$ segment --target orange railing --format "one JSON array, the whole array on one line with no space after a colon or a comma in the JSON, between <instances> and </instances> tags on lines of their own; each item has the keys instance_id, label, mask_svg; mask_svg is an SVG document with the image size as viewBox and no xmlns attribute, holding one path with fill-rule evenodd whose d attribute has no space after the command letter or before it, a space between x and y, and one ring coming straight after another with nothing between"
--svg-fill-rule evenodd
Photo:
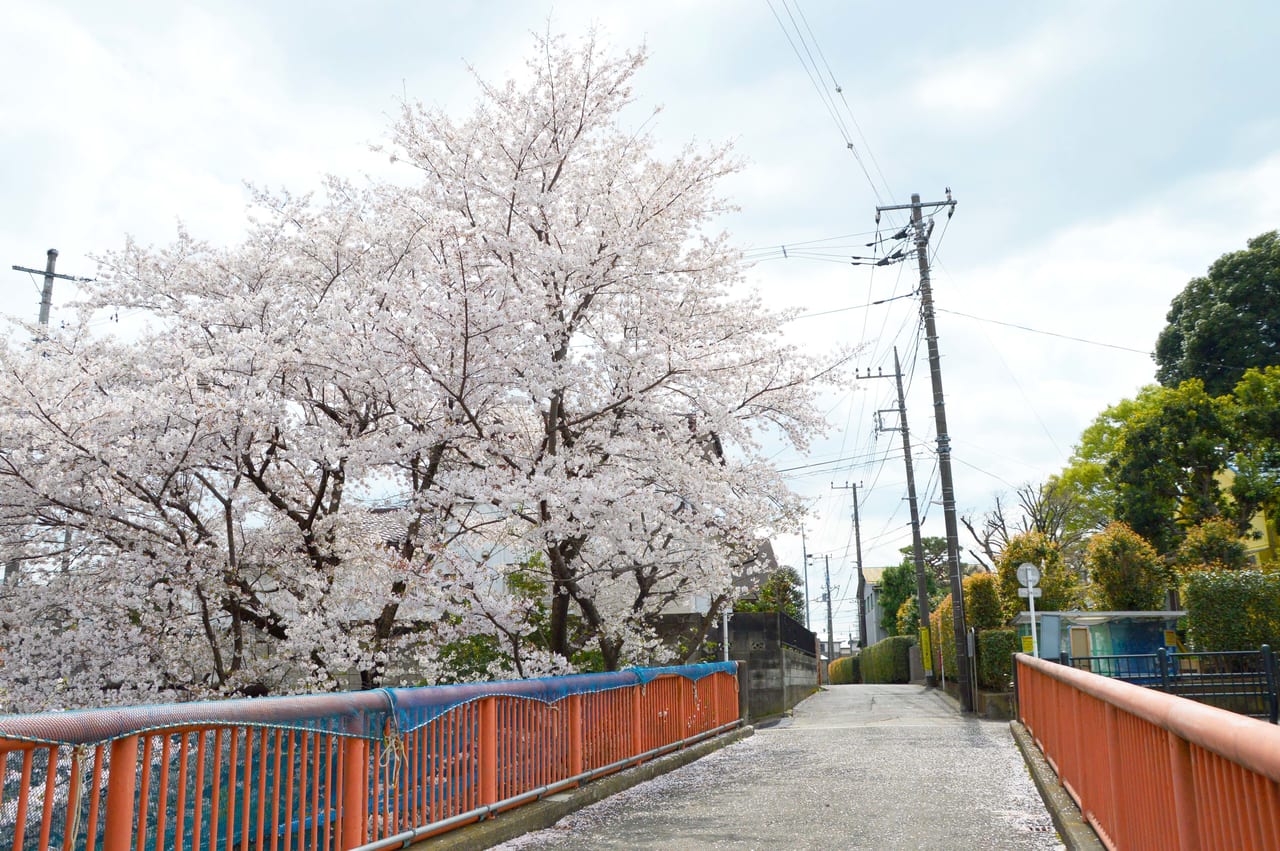
<instances>
[{"instance_id":1,"label":"orange railing","mask_svg":"<svg viewBox=\"0 0 1280 851\"><path fill-rule=\"evenodd\" d=\"M148 849L275 851L397 848L676 749L740 724L735 663L715 664L471 685L197 703L0 717L0 847L98 851L144 851Z\"/></svg>"},{"instance_id":2,"label":"orange railing","mask_svg":"<svg viewBox=\"0 0 1280 851\"><path fill-rule=\"evenodd\" d=\"M1262 721L1019 653L1016 658L1018 715L1103 843L1110 849L1184 849L1236 851L1280 849L1280 728Z\"/></svg>"}]
</instances>

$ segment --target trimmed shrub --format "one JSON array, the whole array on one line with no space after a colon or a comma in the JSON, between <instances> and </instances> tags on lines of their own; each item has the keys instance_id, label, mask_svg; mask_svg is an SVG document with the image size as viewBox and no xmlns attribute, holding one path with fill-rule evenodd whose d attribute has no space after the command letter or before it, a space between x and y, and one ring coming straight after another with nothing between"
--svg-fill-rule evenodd
<instances>
[{"instance_id":1,"label":"trimmed shrub","mask_svg":"<svg viewBox=\"0 0 1280 851\"><path fill-rule=\"evenodd\" d=\"M955 678L958 664L957 660L953 618L954 618L952 597L948 595L936 606L930 618L931 641L934 657L934 672L936 677L944 673L949 678ZM942 667L940 672L939 661Z\"/></svg>"},{"instance_id":2,"label":"trimmed shrub","mask_svg":"<svg viewBox=\"0 0 1280 851\"><path fill-rule=\"evenodd\" d=\"M914 636L892 636L864 649L861 654L861 669L862 681L866 683L906 683L910 681L909 648L917 643Z\"/></svg>"},{"instance_id":3,"label":"trimmed shrub","mask_svg":"<svg viewBox=\"0 0 1280 851\"><path fill-rule=\"evenodd\" d=\"M1016 577L1017 567L1026 561L1039 566L1041 576L1040 585L1043 595L1035 604L1038 611L1060 611L1076 608L1080 602L1081 590L1076 573L1065 562L1059 544L1039 532L1027 532L1012 536L1003 550L996 566L999 585L999 596L1007 623L1027 608L1027 603L1016 594L1021 584Z\"/></svg>"},{"instance_id":4,"label":"trimmed shrub","mask_svg":"<svg viewBox=\"0 0 1280 851\"><path fill-rule=\"evenodd\" d=\"M978 675L979 687L999 691L1007 691L1012 678L1012 654L1021 648L1016 629L988 629L977 633Z\"/></svg>"},{"instance_id":5,"label":"trimmed shrub","mask_svg":"<svg viewBox=\"0 0 1280 851\"><path fill-rule=\"evenodd\" d=\"M903 601L896 615L897 635L913 636L917 634L919 629L919 618L916 598L912 597Z\"/></svg>"},{"instance_id":6,"label":"trimmed shrub","mask_svg":"<svg viewBox=\"0 0 1280 851\"><path fill-rule=\"evenodd\" d=\"M1280 650L1280 573L1251 570L1200 570L1184 573L1184 599L1187 611L1189 637L1195 649L1203 652L1255 650L1264 643Z\"/></svg>"},{"instance_id":7,"label":"trimmed shrub","mask_svg":"<svg viewBox=\"0 0 1280 851\"><path fill-rule=\"evenodd\" d=\"M861 682L860 660L858 655L837 658L828 664L828 682L833 685L842 684L856 684Z\"/></svg>"},{"instance_id":8,"label":"trimmed shrub","mask_svg":"<svg viewBox=\"0 0 1280 851\"><path fill-rule=\"evenodd\" d=\"M1153 546L1122 522L1115 521L1091 538L1087 547L1086 562L1092 581L1089 591L1093 602L1102 610L1153 610L1161 608L1169 580L1168 573L1161 558Z\"/></svg>"},{"instance_id":9,"label":"trimmed shrub","mask_svg":"<svg viewBox=\"0 0 1280 851\"><path fill-rule=\"evenodd\" d=\"M1176 551L1174 561L1177 568L1184 572L1196 570L1235 570L1247 568L1248 562L1246 547L1240 536L1240 531L1231 523L1220 518L1210 518L1189 530Z\"/></svg>"},{"instance_id":10,"label":"trimmed shrub","mask_svg":"<svg viewBox=\"0 0 1280 851\"><path fill-rule=\"evenodd\" d=\"M979 630L995 629L1004 625L1005 621L1002 611L996 575L989 573L979 573L967 577L962 581L965 601L965 615L967 625Z\"/></svg>"}]
</instances>

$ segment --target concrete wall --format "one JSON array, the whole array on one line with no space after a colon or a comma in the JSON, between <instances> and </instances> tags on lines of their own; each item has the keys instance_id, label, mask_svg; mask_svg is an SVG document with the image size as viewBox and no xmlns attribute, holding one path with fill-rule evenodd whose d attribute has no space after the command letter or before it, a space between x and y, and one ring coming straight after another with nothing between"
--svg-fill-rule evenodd
<instances>
[{"instance_id":1,"label":"concrete wall","mask_svg":"<svg viewBox=\"0 0 1280 851\"><path fill-rule=\"evenodd\" d=\"M730 657L744 664L745 670L742 683L747 693L748 720L754 721L782 714L815 691L818 686L817 658L814 653L816 636L791 619L778 613L735 613L730 622ZM808 646L808 652L796 645Z\"/></svg>"}]
</instances>

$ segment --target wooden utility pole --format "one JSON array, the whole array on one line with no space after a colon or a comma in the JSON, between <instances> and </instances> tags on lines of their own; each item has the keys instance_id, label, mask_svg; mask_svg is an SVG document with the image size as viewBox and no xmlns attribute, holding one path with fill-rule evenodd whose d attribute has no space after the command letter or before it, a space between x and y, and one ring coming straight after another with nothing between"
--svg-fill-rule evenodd
<instances>
[{"instance_id":1,"label":"wooden utility pole","mask_svg":"<svg viewBox=\"0 0 1280 851\"><path fill-rule=\"evenodd\" d=\"M912 194L910 204L877 207L877 221L882 211L909 210L920 278L921 315L924 322L928 349L934 402L939 471L947 541L948 565L953 606L953 628L955 637L961 705L963 711L972 713L974 706L970 678L971 661L968 656L964 609L962 577L959 556L958 525L956 516L949 433L947 427L934 308L931 287L928 248L932 219L927 227L923 219L923 208L928 207L932 210L947 208L949 218L953 214L956 204L948 188L945 201L921 203L919 194Z\"/></svg>"}]
</instances>

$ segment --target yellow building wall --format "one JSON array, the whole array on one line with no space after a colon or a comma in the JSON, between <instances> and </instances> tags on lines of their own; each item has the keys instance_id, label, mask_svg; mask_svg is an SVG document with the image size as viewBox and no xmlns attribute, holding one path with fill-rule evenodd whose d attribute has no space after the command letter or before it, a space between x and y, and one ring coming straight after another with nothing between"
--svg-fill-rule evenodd
<instances>
[{"instance_id":1,"label":"yellow building wall","mask_svg":"<svg viewBox=\"0 0 1280 851\"><path fill-rule=\"evenodd\" d=\"M1265 512L1260 512L1251 519L1250 531L1245 540L1246 551L1254 563L1277 562L1277 537L1275 524L1266 516Z\"/></svg>"},{"instance_id":2,"label":"yellow building wall","mask_svg":"<svg viewBox=\"0 0 1280 851\"><path fill-rule=\"evenodd\" d=\"M1264 511L1260 511L1251 519L1249 532L1245 534L1244 541L1247 555L1256 564L1280 561L1276 525L1273 519L1268 517ZM1235 476L1234 470L1226 469L1215 475L1220 486L1225 490L1229 488Z\"/></svg>"}]
</instances>

